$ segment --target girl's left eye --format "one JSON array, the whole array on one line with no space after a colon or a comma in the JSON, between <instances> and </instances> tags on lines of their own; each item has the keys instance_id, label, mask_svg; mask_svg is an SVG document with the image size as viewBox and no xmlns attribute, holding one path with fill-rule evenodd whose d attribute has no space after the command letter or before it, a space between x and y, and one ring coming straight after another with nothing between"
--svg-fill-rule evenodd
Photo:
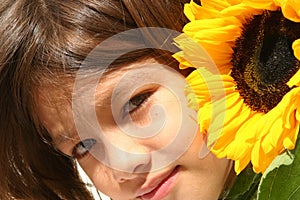
<instances>
[{"instance_id":1,"label":"girl's left eye","mask_svg":"<svg viewBox=\"0 0 300 200\"><path fill-rule=\"evenodd\" d=\"M97 142L96 140L92 138L87 138L89 139L85 139L76 144L74 148L73 147L72 156L73 158L78 159L83 158L91 149Z\"/></svg>"},{"instance_id":2,"label":"girl's left eye","mask_svg":"<svg viewBox=\"0 0 300 200\"><path fill-rule=\"evenodd\" d=\"M144 92L146 93L142 93L137 95L132 98L124 105L123 116L127 116L125 115L130 114L138 109L141 105L147 101L147 99L151 96L152 92Z\"/></svg>"}]
</instances>

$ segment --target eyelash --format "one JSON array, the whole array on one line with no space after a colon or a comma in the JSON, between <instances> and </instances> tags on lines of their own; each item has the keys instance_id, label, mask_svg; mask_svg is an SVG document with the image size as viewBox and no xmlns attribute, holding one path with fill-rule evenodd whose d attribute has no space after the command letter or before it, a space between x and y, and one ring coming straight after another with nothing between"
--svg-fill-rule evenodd
<instances>
[{"instance_id":1,"label":"eyelash","mask_svg":"<svg viewBox=\"0 0 300 200\"><path fill-rule=\"evenodd\" d=\"M87 155L87 154L91 149L97 142L96 140L92 138L88 138L88 139L83 140L76 144L72 151L72 156L74 159L78 159L82 158Z\"/></svg>"},{"instance_id":2,"label":"eyelash","mask_svg":"<svg viewBox=\"0 0 300 200\"><path fill-rule=\"evenodd\" d=\"M145 93L141 93L133 97L127 102L126 103L123 108L123 118L124 118L129 114L131 114L140 110L143 106L148 101L150 97L153 93L154 92L143 92ZM133 107L135 108L130 108Z\"/></svg>"}]
</instances>

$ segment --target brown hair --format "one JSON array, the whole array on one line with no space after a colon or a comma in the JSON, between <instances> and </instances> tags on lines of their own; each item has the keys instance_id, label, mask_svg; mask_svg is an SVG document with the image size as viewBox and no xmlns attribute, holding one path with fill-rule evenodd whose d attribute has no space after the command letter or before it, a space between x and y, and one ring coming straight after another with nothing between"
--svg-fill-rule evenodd
<instances>
[{"instance_id":1,"label":"brown hair","mask_svg":"<svg viewBox=\"0 0 300 200\"><path fill-rule=\"evenodd\" d=\"M91 50L98 44L105 39L123 31L140 27L162 27L179 31L186 22L182 12L184 3L189 0L50 0L19 0L15 1L3 0L0 5L0 114L0 199L93 199L78 176L74 161L53 148L50 136L35 115L34 96L35 88L41 84L41 79L50 81L59 73L68 73L77 70L80 64ZM130 62L149 55L158 59L171 61L170 54L165 54L158 50L148 49L126 55L119 62Z\"/></svg>"}]
</instances>

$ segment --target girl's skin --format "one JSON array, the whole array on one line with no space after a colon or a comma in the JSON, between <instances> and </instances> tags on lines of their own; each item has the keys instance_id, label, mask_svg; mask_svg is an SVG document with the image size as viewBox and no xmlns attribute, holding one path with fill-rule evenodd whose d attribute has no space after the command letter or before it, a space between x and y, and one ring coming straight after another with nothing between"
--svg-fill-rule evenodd
<instances>
[{"instance_id":1,"label":"girl's skin","mask_svg":"<svg viewBox=\"0 0 300 200\"><path fill-rule=\"evenodd\" d=\"M223 189L231 167L230 161L223 159L218 159L206 150L203 135L197 132L196 113L187 106L187 101L184 93L185 81L184 77L167 66L151 58L150 58L123 65L117 70L113 70L104 74L96 87L95 98L95 104L91 103L88 93L89 89L83 87L79 96L73 95L74 98L80 98L81 103L79 107L71 105L74 81L68 80L66 84L70 90L64 91L54 88L40 88L38 94L38 114L43 124L54 140L56 147L65 154L76 157L81 166L98 189L115 200L147 199L158 200L162 199L169 200L194 199L213 200L218 198ZM97 122L93 122L89 117L95 110L97 117ZM81 113L80 119L74 119L73 113ZM207 152L203 157L199 158L200 152ZM49 89L53 91L55 95L48 95ZM134 79L130 78L136 74L140 74ZM86 133L79 130L90 130ZM95 109L87 110L91 107ZM95 127L101 127L101 130Z\"/></svg>"}]
</instances>

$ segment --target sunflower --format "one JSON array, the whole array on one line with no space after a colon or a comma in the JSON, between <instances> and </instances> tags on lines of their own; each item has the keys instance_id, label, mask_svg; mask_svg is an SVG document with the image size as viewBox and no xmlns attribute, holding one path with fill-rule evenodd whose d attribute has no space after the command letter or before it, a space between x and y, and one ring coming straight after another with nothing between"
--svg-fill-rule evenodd
<instances>
[{"instance_id":1,"label":"sunflower","mask_svg":"<svg viewBox=\"0 0 300 200\"><path fill-rule=\"evenodd\" d=\"M208 145L213 153L218 157L231 159L235 161L235 172L239 173L251 162L253 169L256 173L264 172L276 156L287 150L294 149L299 132L300 116L300 9L300 2L295 0L201 0L201 6L192 1L185 5L184 12L190 21L183 29L184 34L197 43L198 47L181 35L174 40L182 51L173 56L180 62L180 68L193 67L197 68L187 77L188 85L186 91L191 107L198 111L198 121L201 133L206 134L208 138ZM206 51L216 66L217 70L212 70L207 63L211 62L199 52L200 46Z\"/></svg>"}]
</instances>

